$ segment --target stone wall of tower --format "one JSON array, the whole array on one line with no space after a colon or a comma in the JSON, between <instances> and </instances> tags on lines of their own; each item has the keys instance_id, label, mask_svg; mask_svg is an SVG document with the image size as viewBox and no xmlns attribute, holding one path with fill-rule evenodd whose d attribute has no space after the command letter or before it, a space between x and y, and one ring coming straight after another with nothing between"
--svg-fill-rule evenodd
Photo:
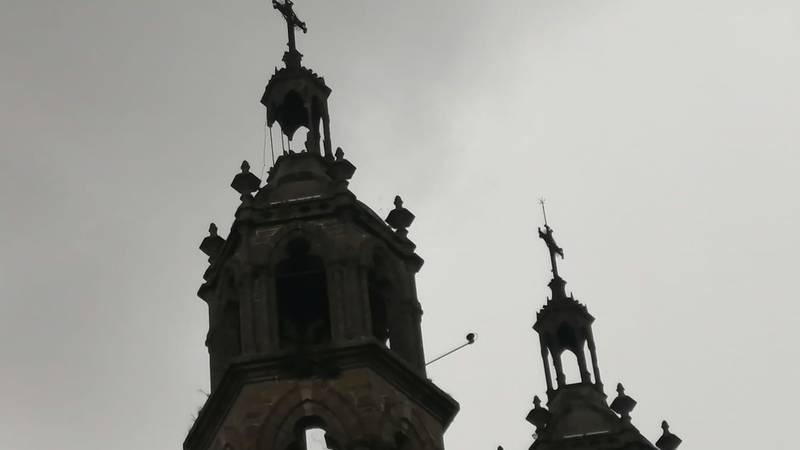
<instances>
[{"instance_id":1,"label":"stone wall of tower","mask_svg":"<svg viewBox=\"0 0 800 450\"><path fill-rule=\"evenodd\" d=\"M210 354L212 391L184 444L185 450L303 450L300 432L311 425L325 430L333 450L441 450L444 431L458 410L458 404L426 378L421 331L421 313L414 278L422 263L404 229L395 230L349 192L346 182L332 174L347 161L340 159L333 161L312 153L284 154L274 165L267 183L253 197L248 190L258 186L247 171L246 163L232 185L244 192L234 223L226 241L212 232L203 245L211 264L198 295L209 304L209 332L207 343ZM410 213L397 203L395 209L405 220L407 224Z\"/></svg>"},{"instance_id":2,"label":"stone wall of tower","mask_svg":"<svg viewBox=\"0 0 800 450\"><path fill-rule=\"evenodd\" d=\"M232 233L238 234L239 245L220 268L213 291L206 296L210 310L209 350L211 354L212 388L219 383L228 365L239 358L259 354L270 354L282 351L279 333L282 317L278 314L276 268L286 256L286 248L293 240L302 239L310 245L309 252L321 259L325 271L331 327L331 346L371 338L372 330L369 291L369 272L374 269L375 256L380 254L387 283L383 288L387 303L391 349L414 369L424 374L424 360L420 327L421 313L413 278L417 268L415 259L406 259L380 239L360 225L336 215L329 216L262 226L239 225ZM241 345L228 345L232 333L238 333ZM232 308L238 312L238 321L231 320L228 313ZM229 329L234 321L240 330Z\"/></svg>"},{"instance_id":3,"label":"stone wall of tower","mask_svg":"<svg viewBox=\"0 0 800 450\"><path fill-rule=\"evenodd\" d=\"M312 423L326 431L330 448L359 450L375 449L434 450L443 449L443 429L441 423L412 400L409 394L388 383L384 377L367 368L358 368L346 371L334 379L293 379L267 380L245 386L214 435L209 450L267 450L291 448L297 442L304 423Z\"/></svg>"}]
</instances>

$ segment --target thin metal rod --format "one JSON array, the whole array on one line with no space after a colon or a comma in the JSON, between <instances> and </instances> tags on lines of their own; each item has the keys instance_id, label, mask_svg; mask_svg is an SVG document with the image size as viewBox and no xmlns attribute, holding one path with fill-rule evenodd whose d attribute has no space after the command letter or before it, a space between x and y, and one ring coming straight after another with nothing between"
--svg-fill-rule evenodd
<instances>
[{"instance_id":1,"label":"thin metal rod","mask_svg":"<svg viewBox=\"0 0 800 450\"><path fill-rule=\"evenodd\" d=\"M271 151L272 161L273 166L275 163L274 145L273 140L272 127L268 127L269 129L269 134Z\"/></svg>"},{"instance_id":2,"label":"thin metal rod","mask_svg":"<svg viewBox=\"0 0 800 450\"><path fill-rule=\"evenodd\" d=\"M266 170L266 161L267 127L267 120L265 114L265 120L263 132L263 137L262 160L262 166L261 177L263 181Z\"/></svg>"},{"instance_id":3,"label":"thin metal rod","mask_svg":"<svg viewBox=\"0 0 800 450\"><path fill-rule=\"evenodd\" d=\"M425 366L428 366L454 353L463 348L472 344L476 341L476 337L477 337L475 333L469 333L466 337L467 342L466 342L451 350L441 355L426 363Z\"/></svg>"},{"instance_id":4,"label":"thin metal rod","mask_svg":"<svg viewBox=\"0 0 800 450\"><path fill-rule=\"evenodd\" d=\"M542 209L544 219L544 223L546 226L548 225L547 220L545 205L545 200L544 198L540 198L539 201L540 204Z\"/></svg>"}]
</instances>

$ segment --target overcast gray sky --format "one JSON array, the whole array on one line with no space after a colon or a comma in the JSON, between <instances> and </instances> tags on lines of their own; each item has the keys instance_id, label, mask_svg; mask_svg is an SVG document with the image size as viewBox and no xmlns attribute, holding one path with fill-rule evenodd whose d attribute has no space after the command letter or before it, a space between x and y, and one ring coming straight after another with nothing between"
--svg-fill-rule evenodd
<instances>
[{"instance_id":1,"label":"overcast gray sky","mask_svg":"<svg viewBox=\"0 0 800 450\"><path fill-rule=\"evenodd\" d=\"M533 429L524 420L533 396L546 390L532 320L547 296L547 252L534 231L542 221L536 198L549 199L549 219L567 256L562 270L570 289L594 314L600 366L609 395L619 380L638 402L633 421L650 439L658 438L663 417L684 440L683 449L794 449L799 393L797 271L800 252L798 192L800 93L800 3L789 0L569 0L438 1L297 0L296 9L310 29L298 39L305 63L323 75L331 87L332 138L358 167L351 189L383 216L398 192L417 217L410 234L426 262L418 280L427 355L433 356L459 343L467 330L479 332L478 344L430 367L432 380L456 398L463 408L445 437L449 450L527 449ZM212 219L226 232L238 202L229 184L243 158L262 166L264 109L257 100L285 45L285 26L265 0L72 0L2 0L0 27L0 448L11 450L178 449L208 386L205 304L195 296L207 260L197 247Z\"/></svg>"}]
</instances>

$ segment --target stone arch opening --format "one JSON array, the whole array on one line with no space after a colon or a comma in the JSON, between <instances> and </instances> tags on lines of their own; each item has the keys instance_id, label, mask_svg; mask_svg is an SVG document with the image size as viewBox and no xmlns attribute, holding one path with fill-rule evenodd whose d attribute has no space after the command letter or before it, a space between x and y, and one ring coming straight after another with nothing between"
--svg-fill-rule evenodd
<instances>
[{"instance_id":1,"label":"stone arch opening","mask_svg":"<svg viewBox=\"0 0 800 450\"><path fill-rule=\"evenodd\" d=\"M581 382L581 374L578 362L578 357L572 350L568 349L562 352L561 357L561 361L564 378L566 384L575 384Z\"/></svg>"},{"instance_id":2,"label":"stone arch opening","mask_svg":"<svg viewBox=\"0 0 800 450\"><path fill-rule=\"evenodd\" d=\"M331 325L326 274L322 259L310 252L310 245L306 239L297 237L289 241L286 248L286 257L276 265L276 292L279 322L279 345L283 348L325 344L331 341Z\"/></svg>"},{"instance_id":3,"label":"stone arch opening","mask_svg":"<svg viewBox=\"0 0 800 450\"><path fill-rule=\"evenodd\" d=\"M391 336L392 336L390 319L389 315L394 290L387 268L386 260L379 253L375 253L372 259L372 263L367 274L367 292L369 300L370 316L370 320L373 337L381 343L391 349Z\"/></svg>"},{"instance_id":4,"label":"stone arch opening","mask_svg":"<svg viewBox=\"0 0 800 450\"><path fill-rule=\"evenodd\" d=\"M300 93L295 90L289 90L285 95L281 103L277 108L278 123L280 123L284 133L289 140L293 140L296 130L301 126L308 124L309 111L306 107L303 97Z\"/></svg>"},{"instance_id":5,"label":"stone arch opening","mask_svg":"<svg viewBox=\"0 0 800 450\"><path fill-rule=\"evenodd\" d=\"M343 450L351 448L353 438L360 435L364 429L364 425L341 394L328 390L317 392L318 396L315 400L304 400L297 402L300 393L297 389L286 393L274 404L272 412L261 425L255 449L262 450L288 450L303 449L302 445L306 442L306 432L311 431L314 442L319 442L320 429L324 431L324 442L329 450Z\"/></svg>"},{"instance_id":6,"label":"stone arch opening","mask_svg":"<svg viewBox=\"0 0 800 450\"><path fill-rule=\"evenodd\" d=\"M296 423L294 431L295 439L288 447L287 450L339 450L340 448L337 442L328 434L324 420L317 416L309 416L301 419Z\"/></svg>"},{"instance_id":7,"label":"stone arch opening","mask_svg":"<svg viewBox=\"0 0 800 450\"><path fill-rule=\"evenodd\" d=\"M309 148L309 141L311 134L310 130L305 126L299 126L295 131L292 139L288 139L286 142L286 150L295 153L301 153Z\"/></svg>"}]
</instances>

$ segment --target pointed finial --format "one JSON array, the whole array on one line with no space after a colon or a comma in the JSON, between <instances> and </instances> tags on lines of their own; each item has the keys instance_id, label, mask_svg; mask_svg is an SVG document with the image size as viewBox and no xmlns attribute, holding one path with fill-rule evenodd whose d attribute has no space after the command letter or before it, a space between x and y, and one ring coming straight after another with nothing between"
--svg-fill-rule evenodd
<instances>
[{"instance_id":1,"label":"pointed finial","mask_svg":"<svg viewBox=\"0 0 800 450\"><path fill-rule=\"evenodd\" d=\"M411 225L415 217L410 211L403 207L403 202L400 196L398 194L394 200L394 204L395 208L390 212L385 220L391 227L395 229L397 234L404 237L408 234L407 228Z\"/></svg>"},{"instance_id":2,"label":"pointed finial","mask_svg":"<svg viewBox=\"0 0 800 450\"><path fill-rule=\"evenodd\" d=\"M348 180L352 178L356 168L353 164L344 158L345 154L341 147L337 147L335 154L335 158L331 163L329 167L329 173L334 179L342 182L346 185ZM328 156L325 156L327 160L332 159Z\"/></svg>"},{"instance_id":3,"label":"pointed finial","mask_svg":"<svg viewBox=\"0 0 800 450\"><path fill-rule=\"evenodd\" d=\"M611 409L616 412L626 421L630 421L630 413L635 407L637 403L634 399L625 394L624 386L618 382L617 389L618 395L610 405Z\"/></svg>"},{"instance_id":4,"label":"pointed finial","mask_svg":"<svg viewBox=\"0 0 800 450\"><path fill-rule=\"evenodd\" d=\"M209 236L204 238L200 245L200 250L209 257L209 263L212 263L214 259L218 256L226 241L216 233L218 233L217 227L213 222L209 226Z\"/></svg>"},{"instance_id":5,"label":"pointed finial","mask_svg":"<svg viewBox=\"0 0 800 450\"><path fill-rule=\"evenodd\" d=\"M541 406L541 401L538 396L534 396L534 407L528 414L526 418L527 421L535 426L537 430L537 433L545 429L549 423L550 417L550 412L546 409Z\"/></svg>"},{"instance_id":6,"label":"pointed finial","mask_svg":"<svg viewBox=\"0 0 800 450\"><path fill-rule=\"evenodd\" d=\"M249 171L250 167L249 163L246 160L241 163L241 173L237 174L232 181L231 185L236 191L240 193L243 200L252 193L257 191L261 183L260 179Z\"/></svg>"},{"instance_id":7,"label":"pointed finial","mask_svg":"<svg viewBox=\"0 0 800 450\"><path fill-rule=\"evenodd\" d=\"M556 256L560 256L563 260L564 256L563 249L556 244L553 235L553 230L545 222L544 229L538 228L538 235L545 243L548 249L551 263L551 270L553 274L553 278L548 285L550 286L553 300L563 300L567 298L564 288L565 286L565 281L559 276Z\"/></svg>"},{"instance_id":8,"label":"pointed finial","mask_svg":"<svg viewBox=\"0 0 800 450\"><path fill-rule=\"evenodd\" d=\"M662 429L662 434L660 438L656 441L656 446L661 450L675 450L681 445L682 441L679 437L673 434L669 430L669 426L668 421L664 420L661 425Z\"/></svg>"},{"instance_id":9,"label":"pointed finial","mask_svg":"<svg viewBox=\"0 0 800 450\"><path fill-rule=\"evenodd\" d=\"M544 221L544 225L547 226L548 225L547 220L545 205L545 199L542 197L540 197L539 200L540 205L541 205L543 216Z\"/></svg>"}]
</instances>

